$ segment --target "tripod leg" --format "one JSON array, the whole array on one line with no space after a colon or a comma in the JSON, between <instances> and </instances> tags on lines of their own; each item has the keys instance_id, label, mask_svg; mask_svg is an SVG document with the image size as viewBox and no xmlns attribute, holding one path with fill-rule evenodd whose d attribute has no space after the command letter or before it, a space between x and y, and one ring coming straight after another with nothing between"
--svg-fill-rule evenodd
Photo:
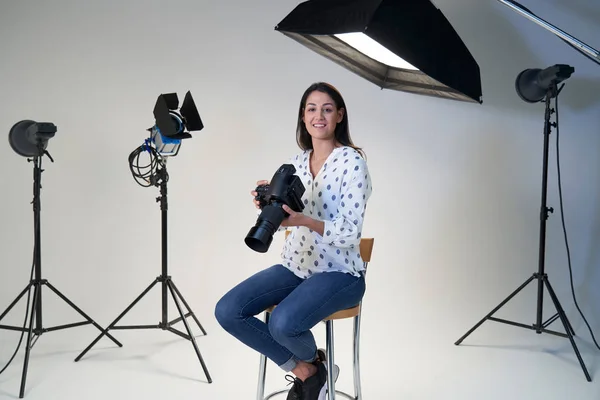
<instances>
[{"instance_id":1,"label":"tripod leg","mask_svg":"<svg viewBox=\"0 0 600 400\"><path fill-rule=\"evenodd\" d=\"M107 330L102 330L102 333L85 349L78 356L75 360L77 362L106 334L108 333L108 330L112 329L123 316L137 304L143 297L145 295L158 283L158 279L155 279L127 308L105 329Z\"/></svg>"},{"instance_id":2,"label":"tripod leg","mask_svg":"<svg viewBox=\"0 0 600 400\"><path fill-rule=\"evenodd\" d=\"M25 355L22 376L21 384L20 389L20 393L19 397L23 399L26 384L27 372L30 354L32 346L31 341L33 332L33 328L34 320L36 312L36 306L39 294L41 287L39 284L34 284L34 293L33 300L31 306L31 313L29 321L29 325L27 338Z\"/></svg>"},{"instance_id":3,"label":"tripod leg","mask_svg":"<svg viewBox=\"0 0 600 400\"><path fill-rule=\"evenodd\" d=\"M591 378L576 344L570 329L570 324L567 319L566 315L547 277L545 277L544 281L547 287L549 293L556 308L562 323L570 341L574 351L580 364L586 378L588 382L591 382Z\"/></svg>"},{"instance_id":4,"label":"tripod leg","mask_svg":"<svg viewBox=\"0 0 600 400\"><path fill-rule=\"evenodd\" d=\"M18 302L28 291L32 285L32 283L29 283L23 290L14 300L0 316L0 322L10 311Z\"/></svg>"},{"instance_id":5,"label":"tripod leg","mask_svg":"<svg viewBox=\"0 0 600 400\"><path fill-rule=\"evenodd\" d=\"M566 313L565 315L564 313L566 321L569 329L570 329L571 335L575 337L576 335L576 334L567 316L566 317Z\"/></svg>"},{"instance_id":6,"label":"tripod leg","mask_svg":"<svg viewBox=\"0 0 600 400\"><path fill-rule=\"evenodd\" d=\"M464 339L468 336L474 331L495 313L531 282L535 279L535 275L533 275L527 280L495 308L481 320L463 336L455 342L455 345L460 345Z\"/></svg>"},{"instance_id":7,"label":"tripod leg","mask_svg":"<svg viewBox=\"0 0 600 400\"><path fill-rule=\"evenodd\" d=\"M567 328L566 329L568 329L567 335L570 331L570 334L574 337L576 336L575 332L566 314L562 308L561 306L562 314L563 315L567 324ZM548 278L546 277L545 281L546 285L550 285ZM560 318L561 313L559 312L557 307L557 312Z\"/></svg>"},{"instance_id":8,"label":"tripod leg","mask_svg":"<svg viewBox=\"0 0 600 400\"><path fill-rule=\"evenodd\" d=\"M199 350L194 336L185 317L182 309L177 298L173 284L170 279L167 284L179 313L183 323L184 324L195 351L201 364L207 379L209 383L212 383L212 379L206 366Z\"/></svg>"},{"instance_id":9,"label":"tripod leg","mask_svg":"<svg viewBox=\"0 0 600 400\"><path fill-rule=\"evenodd\" d=\"M88 321L92 324L98 329L102 332L105 330L100 326L92 319L71 301L58 290L51 284L46 280L46 285L58 296L85 318ZM106 333L107 337L108 337L116 344L120 347L123 345L116 339L107 332Z\"/></svg>"},{"instance_id":10,"label":"tripod leg","mask_svg":"<svg viewBox=\"0 0 600 400\"><path fill-rule=\"evenodd\" d=\"M173 289L177 294L181 300L184 305L187 309L194 320L198 326L206 337L207 333L190 307L184 298L181 294L174 282L171 280L170 282Z\"/></svg>"},{"instance_id":11,"label":"tripod leg","mask_svg":"<svg viewBox=\"0 0 600 400\"><path fill-rule=\"evenodd\" d=\"M557 311L557 313L541 326L545 329L557 320L560 319L560 315ZM576 336L575 332L565 312L565 316L568 327L570 332L572 336ZM545 330L545 332L552 333L551 331ZM567 334L564 334L564 337L567 337ZM559 334L560 337L563 334Z\"/></svg>"}]
</instances>

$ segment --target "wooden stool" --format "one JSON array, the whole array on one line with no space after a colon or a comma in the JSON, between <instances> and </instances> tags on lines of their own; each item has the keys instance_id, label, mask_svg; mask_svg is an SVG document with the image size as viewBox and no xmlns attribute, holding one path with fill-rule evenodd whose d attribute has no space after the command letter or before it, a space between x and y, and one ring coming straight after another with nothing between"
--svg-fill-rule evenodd
<instances>
[{"instance_id":1,"label":"wooden stool","mask_svg":"<svg viewBox=\"0 0 600 400\"><path fill-rule=\"evenodd\" d=\"M336 312L323 320L326 325L326 353L328 396L328 400L335 400L336 393L351 400L362 400L359 351L361 312L362 300L357 306ZM354 396L335 389L335 383L333 375L334 359L334 344L333 321L348 318L354 318L353 331L353 352ZM281 389L266 396L264 395L266 378L267 358L261 354L260 360L258 390L257 391L257 400L267 400L280 394L287 393L289 389ZM374 242L374 238L362 238L360 244L360 251L363 262L366 269L371 259L372 250ZM274 305L265 310L264 322L268 324L270 315L276 306ZM286 237L290 232L286 230Z\"/></svg>"}]
</instances>

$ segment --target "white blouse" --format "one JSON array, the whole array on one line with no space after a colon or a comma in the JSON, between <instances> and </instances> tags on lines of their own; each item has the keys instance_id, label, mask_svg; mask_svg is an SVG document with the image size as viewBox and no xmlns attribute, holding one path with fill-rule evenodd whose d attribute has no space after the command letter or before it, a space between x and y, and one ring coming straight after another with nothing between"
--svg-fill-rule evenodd
<instances>
[{"instance_id":1,"label":"white blouse","mask_svg":"<svg viewBox=\"0 0 600 400\"><path fill-rule=\"evenodd\" d=\"M366 162L356 150L350 147L336 147L326 160L316 177L312 176L309 166L309 158L312 150L304 151L287 161L296 168L296 175L300 177L306 189L302 199L305 206L303 213L317 220L324 221L324 236L306 227L288 227L290 233L286 240L281 254L282 264L299 277L306 278L315 273L335 271L349 273L358 277L364 268L360 253L360 241L367 202L372 192L371 180Z\"/></svg>"}]
</instances>

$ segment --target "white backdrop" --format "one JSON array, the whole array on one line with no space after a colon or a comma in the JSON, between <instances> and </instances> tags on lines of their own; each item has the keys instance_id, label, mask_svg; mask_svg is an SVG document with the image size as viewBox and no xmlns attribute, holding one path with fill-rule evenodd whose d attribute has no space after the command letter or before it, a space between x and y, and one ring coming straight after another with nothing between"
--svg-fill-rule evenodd
<instances>
[{"instance_id":1,"label":"white backdrop","mask_svg":"<svg viewBox=\"0 0 600 400\"><path fill-rule=\"evenodd\" d=\"M59 130L47 147L55 162L44 159L42 202L42 240L43 276L105 327L160 273L160 213L157 189L137 186L129 170L127 157L145 138L154 121L152 111L158 94L191 90L206 128L184 144L179 155L169 161L169 267L171 275L210 334L199 340L210 366L219 363L248 371L250 385L259 359L222 331L213 318L214 304L226 290L250 274L278 261L281 238L277 238L268 254L252 253L242 241L257 217L249 193L257 180L270 178L280 163L297 150L294 127L301 93L314 81L328 81L340 89L347 103L352 137L366 151L374 188L362 236L375 238L363 318L365 392L392 393L401 375L404 393L420 399L438 398L449 389L479 399L499 377L537 387L551 381L577 386L587 396L597 384L587 385L567 340L487 322L457 349L452 343L537 270L544 106L523 103L515 92L514 79L521 70L566 63L577 69L560 96L560 161L566 227L577 299L596 335L600 337L600 296L595 289L600 282L600 162L600 68L547 31L495 1L435 0L469 48L482 69L483 105L466 104L382 90L304 48L272 29L298 3L294 1L94 1L3 2L0 17L0 131L6 135L0 149L0 184L2 188L0 238L0 308L5 308L28 282L33 247L32 164L12 151L6 138L13 123L25 119L54 122ZM572 299L557 184L556 130L551 137L548 202L555 210L548 221L546 264L550 279L577 333L579 345L592 374L598 354ZM596 48L600 47L600 7L589 0L527 0L526 7ZM535 322L535 289L533 284L503 309L502 316L528 324ZM490 346L525 353L518 375L508 361L501 370L488 371ZM127 323L157 323L160 317L157 291L130 313ZM45 290L45 324L70 323L76 315ZM78 328L68 343L60 342L61 333L54 333L61 349L76 355L97 335L93 328ZM2 367L14 349L18 336L0 329ZM215 375L215 390L234 390L225 369ZM7 375L16 391L22 358L17 358ZM23 302L2 323L23 323ZM482 386L474 388L468 379L477 372ZM445 376L461 364L461 379ZM493 353L495 360L516 355L502 351ZM349 332L339 328L340 340L349 341ZM555 311L546 297L545 317Z\"/></svg>"}]
</instances>

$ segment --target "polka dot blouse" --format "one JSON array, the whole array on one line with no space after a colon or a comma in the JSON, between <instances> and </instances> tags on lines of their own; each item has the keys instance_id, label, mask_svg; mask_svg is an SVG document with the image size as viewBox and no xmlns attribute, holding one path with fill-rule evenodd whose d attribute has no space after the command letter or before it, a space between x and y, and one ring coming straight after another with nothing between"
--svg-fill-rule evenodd
<instances>
[{"instance_id":1,"label":"polka dot blouse","mask_svg":"<svg viewBox=\"0 0 600 400\"><path fill-rule=\"evenodd\" d=\"M358 277L364 268L360 253L360 240L367 202L372 192L371 181L366 162L356 150L350 147L338 147L333 150L315 177L311 174L309 166L309 157L312 150L305 151L292 158L287 162L293 164L306 189L302 199L305 206L303 213L317 220L324 221L324 229L323 236L307 227L289 227L290 233L285 242L281 255L283 264L298 276L304 278L316 273L335 271L349 273Z\"/></svg>"}]
</instances>

